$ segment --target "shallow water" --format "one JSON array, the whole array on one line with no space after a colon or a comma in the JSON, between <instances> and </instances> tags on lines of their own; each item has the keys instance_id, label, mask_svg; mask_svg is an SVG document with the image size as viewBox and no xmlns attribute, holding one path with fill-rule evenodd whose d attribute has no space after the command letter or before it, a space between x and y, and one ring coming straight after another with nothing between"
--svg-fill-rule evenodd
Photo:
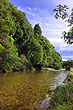
<instances>
[{"instance_id":1,"label":"shallow water","mask_svg":"<svg viewBox=\"0 0 73 110\"><path fill-rule=\"evenodd\" d=\"M56 88L56 86L62 84L62 83L66 77L67 73L66 71L47 71L43 70L41 71L32 71L26 72L28 71L24 72L16 72L10 73L0 74L0 109L3 110L38 110L36 109L40 110L44 110L48 104L49 98L49 94L48 92L50 88L51 90Z\"/></svg>"}]
</instances>

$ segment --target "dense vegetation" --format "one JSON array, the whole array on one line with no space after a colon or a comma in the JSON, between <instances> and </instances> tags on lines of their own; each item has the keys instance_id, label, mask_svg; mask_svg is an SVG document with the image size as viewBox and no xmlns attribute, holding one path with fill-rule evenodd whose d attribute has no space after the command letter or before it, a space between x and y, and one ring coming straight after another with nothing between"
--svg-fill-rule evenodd
<instances>
[{"instance_id":1,"label":"dense vegetation","mask_svg":"<svg viewBox=\"0 0 73 110\"><path fill-rule=\"evenodd\" d=\"M50 105L48 109L49 110L73 110L73 102L72 104L73 100L73 73L69 72L69 73L66 78L65 80L65 84L58 86L57 87L53 92L53 95L52 93L50 101Z\"/></svg>"},{"instance_id":2,"label":"dense vegetation","mask_svg":"<svg viewBox=\"0 0 73 110\"><path fill-rule=\"evenodd\" d=\"M63 68L66 68L66 70L70 70L71 66L73 69L73 60L69 59L68 60L63 62Z\"/></svg>"},{"instance_id":3,"label":"dense vegetation","mask_svg":"<svg viewBox=\"0 0 73 110\"><path fill-rule=\"evenodd\" d=\"M42 36L42 32L40 27L39 24L36 24L34 27L34 29L32 28L30 23L28 21L26 17L26 14L17 9L17 7L16 7L7 0L1 0L0 3L0 72L4 72L2 71L8 72L8 71L13 69L14 70L23 70L24 68L28 68L30 69L34 67L37 68L39 64L40 69L42 67L51 67L57 69L61 68L62 63L62 59L60 55L54 48L46 38L47 37Z\"/></svg>"}]
</instances>

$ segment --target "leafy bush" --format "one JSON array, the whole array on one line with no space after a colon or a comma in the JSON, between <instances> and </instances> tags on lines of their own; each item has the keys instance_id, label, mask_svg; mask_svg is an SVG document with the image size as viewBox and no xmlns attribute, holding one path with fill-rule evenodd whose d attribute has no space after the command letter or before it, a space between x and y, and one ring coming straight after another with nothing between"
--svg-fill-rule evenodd
<instances>
[{"instance_id":1,"label":"leafy bush","mask_svg":"<svg viewBox=\"0 0 73 110\"><path fill-rule=\"evenodd\" d=\"M63 105L56 106L56 109L54 110L73 110L73 102L72 104L69 100L67 103L63 103Z\"/></svg>"},{"instance_id":2,"label":"leafy bush","mask_svg":"<svg viewBox=\"0 0 73 110\"><path fill-rule=\"evenodd\" d=\"M69 100L72 104L73 100L73 82L70 82L67 84L59 86L56 88L51 96L50 104L54 107L59 105L63 105L63 103L66 103L67 104Z\"/></svg>"},{"instance_id":3,"label":"leafy bush","mask_svg":"<svg viewBox=\"0 0 73 110\"><path fill-rule=\"evenodd\" d=\"M67 68L65 69L70 70L70 67L73 67L73 60L69 59L69 60L63 62L63 68Z\"/></svg>"}]
</instances>

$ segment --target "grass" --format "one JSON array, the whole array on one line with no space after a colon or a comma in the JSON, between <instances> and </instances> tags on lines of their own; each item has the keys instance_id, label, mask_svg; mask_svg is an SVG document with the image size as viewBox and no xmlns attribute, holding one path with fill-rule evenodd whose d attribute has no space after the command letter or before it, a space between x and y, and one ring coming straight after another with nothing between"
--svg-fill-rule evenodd
<instances>
[{"instance_id":1,"label":"grass","mask_svg":"<svg viewBox=\"0 0 73 110\"><path fill-rule=\"evenodd\" d=\"M73 102L72 104L69 100L67 103L63 103L63 105L56 106L56 109L54 110L73 110Z\"/></svg>"},{"instance_id":2,"label":"grass","mask_svg":"<svg viewBox=\"0 0 73 110\"><path fill-rule=\"evenodd\" d=\"M45 70L55 70L52 68L42 68Z\"/></svg>"},{"instance_id":3,"label":"grass","mask_svg":"<svg viewBox=\"0 0 73 110\"><path fill-rule=\"evenodd\" d=\"M48 110L73 110L73 74L69 73L67 76L65 81L66 83L62 85L58 86L57 87L53 92L53 95L52 93L51 98L49 104L50 104Z\"/></svg>"}]
</instances>

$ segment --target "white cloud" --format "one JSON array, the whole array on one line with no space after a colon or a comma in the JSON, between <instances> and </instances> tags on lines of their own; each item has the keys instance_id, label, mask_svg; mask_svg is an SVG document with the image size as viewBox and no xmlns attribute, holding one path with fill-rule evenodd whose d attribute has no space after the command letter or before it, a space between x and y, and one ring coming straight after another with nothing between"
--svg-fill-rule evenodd
<instances>
[{"instance_id":1,"label":"white cloud","mask_svg":"<svg viewBox=\"0 0 73 110\"><path fill-rule=\"evenodd\" d=\"M67 59L62 59L63 61L67 61Z\"/></svg>"},{"instance_id":2,"label":"white cloud","mask_svg":"<svg viewBox=\"0 0 73 110\"><path fill-rule=\"evenodd\" d=\"M63 44L61 44L61 46L58 51L73 51L73 45L69 46L66 45L66 46Z\"/></svg>"},{"instance_id":3,"label":"white cloud","mask_svg":"<svg viewBox=\"0 0 73 110\"><path fill-rule=\"evenodd\" d=\"M73 58L73 56L62 56L64 59L64 57L67 58L68 57Z\"/></svg>"},{"instance_id":4,"label":"white cloud","mask_svg":"<svg viewBox=\"0 0 73 110\"><path fill-rule=\"evenodd\" d=\"M31 10L31 8L29 7L26 8L29 10Z\"/></svg>"},{"instance_id":5,"label":"white cloud","mask_svg":"<svg viewBox=\"0 0 73 110\"><path fill-rule=\"evenodd\" d=\"M56 5L60 4L63 5L67 5L71 10L73 7L73 0L53 0L55 4L56 2Z\"/></svg>"},{"instance_id":6,"label":"white cloud","mask_svg":"<svg viewBox=\"0 0 73 110\"><path fill-rule=\"evenodd\" d=\"M42 34L52 43L57 50L59 52L64 50L64 51L68 50L66 51L73 51L73 45L69 46L68 47L65 43L64 45L63 39L61 39L62 35L62 33L65 29L66 32L69 28L67 27L67 23L66 23L60 19L56 20L52 14L51 16L47 10L42 10L44 9L40 10L39 8L37 9L33 8L32 10L30 7L28 7L24 9L23 9L20 7L18 7L18 9L25 12L27 17L29 21L32 25L33 28L35 25L35 24L39 23L42 30ZM73 5L73 0L53 0L55 3L56 4L58 5L59 3L64 4L66 4L70 6L71 8ZM69 57L71 56L63 56L63 59L70 57L70 58L72 57L73 59L73 56Z\"/></svg>"},{"instance_id":7,"label":"white cloud","mask_svg":"<svg viewBox=\"0 0 73 110\"><path fill-rule=\"evenodd\" d=\"M36 10L38 9L34 8L35 11L38 11Z\"/></svg>"},{"instance_id":8,"label":"white cloud","mask_svg":"<svg viewBox=\"0 0 73 110\"><path fill-rule=\"evenodd\" d=\"M24 11L25 10L20 7L22 6L20 6L18 7L17 8L17 9L22 11L23 13Z\"/></svg>"},{"instance_id":9,"label":"white cloud","mask_svg":"<svg viewBox=\"0 0 73 110\"><path fill-rule=\"evenodd\" d=\"M54 44L56 45L57 43L57 46L61 44L61 39L59 38L50 38L49 40Z\"/></svg>"},{"instance_id":10,"label":"white cloud","mask_svg":"<svg viewBox=\"0 0 73 110\"><path fill-rule=\"evenodd\" d=\"M69 59L73 59L73 56L62 56L63 61L67 61Z\"/></svg>"}]
</instances>

